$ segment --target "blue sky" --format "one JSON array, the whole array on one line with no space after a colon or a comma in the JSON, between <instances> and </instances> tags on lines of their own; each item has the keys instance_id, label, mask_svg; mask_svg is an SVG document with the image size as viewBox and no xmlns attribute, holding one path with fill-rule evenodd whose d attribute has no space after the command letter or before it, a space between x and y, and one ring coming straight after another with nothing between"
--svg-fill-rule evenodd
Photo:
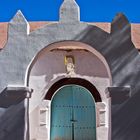
<instances>
[{"instance_id":1,"label":"blue sky","mask_svg":"<svg viewBox=\"0 0 140 140\"><path fill-rule=\"evenodd\" d=\"M76 0L80 7L81 11L81 20L83 21L102 22L111 22L114 17L116 13L123 12L128 18L130 22L136 23L140 23L140 0ZM58 20L58 13L60 5L63 1L64 0L0 0L0 21L4 21L2 22L8 21L12 18L18 9L20 9L23 13L28 21L54 21Z\"/></svg>"}]
</instances>

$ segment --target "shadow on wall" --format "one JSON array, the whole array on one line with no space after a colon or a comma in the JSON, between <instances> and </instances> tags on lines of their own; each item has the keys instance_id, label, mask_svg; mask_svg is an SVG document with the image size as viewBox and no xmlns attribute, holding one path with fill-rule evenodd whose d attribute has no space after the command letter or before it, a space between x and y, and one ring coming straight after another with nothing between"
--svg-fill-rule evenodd
<instances>
[{"instance_id":1,"label":"shadow on wall","mask_svg":"<svg viewBox=\"0 0 140 140\"><path fill-rule=\"evenodd\" d=\"M135 93L129 100L122 104L118 106L116 111L112 113L114 114L112 116L113 122L112 126L113 128L113 132L112 137L113 135L113 140L136 140L140 139L140 111L139 106L140 108L140 101L139 103L140 97L140 90L135 88L132 92Z\"/></svg>"},{"instance_id":2,"label":"shadow on wall","mask_svg":"<svg viewBox=\"0 0 140 140\"><path fill-rule=\"evenodd\" d=\"M24 140L25 138L24 133L25 135L25 112L24 101L21 102L15 105L13 105L7 108L4 108L4 110L2 114L0 116L0 140Z\"/></svg>"},{"instance_id":3,"label":"shadow on wall","mask_svg":"<svg viewBox=\"0 0 140 140\"><path fill-rule=\"evenodd\" d=\"M28 133L25 133L25 130L26 130L29 128L25 129L25 127L27 124L27 120L26 116L27 110L27 105L25 99L27 96L27 89L23 87L6 87L0 95L0 140L26 140L24 139L28 140Z\"/></svg>"},{"instance_id":4,"label":"shadow on wall","mask_svg":"<svg viewBox=\"0 0 140 140\"><path fill-rule=\"evenodd\" d=\"M128 100L121 104L113 105L112 108L112 140L136 140L140 139L140 108L139 110L140 102L139 103L140 98L140 56L138 52L135 48L131 40L131 29L130 25L128 21L124 15L117 15L112 23L112 27L110 35L109 34L104 32L100 29L96 27L88 27L84 32L80 33L77 37L77 39L92 46L102 54L106 59L108 63L111 70L112 76L112 86L118 87L129 86L131 87L131 93L132 97L128 99Z\"/></svg>"}]
</instances>

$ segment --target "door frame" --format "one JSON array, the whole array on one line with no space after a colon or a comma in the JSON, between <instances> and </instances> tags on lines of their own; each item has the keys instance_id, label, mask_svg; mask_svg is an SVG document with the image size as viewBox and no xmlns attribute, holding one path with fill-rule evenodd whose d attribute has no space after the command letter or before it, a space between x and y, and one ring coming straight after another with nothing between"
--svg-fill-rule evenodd
<instances>
[{"instance_id":1,"label":"door frame","mask_svg":"<svg viewBox=\"0 0 140 140\"><path fill-rule=\"evenodd\" d=\"M102 99L100 94L96 87L90 82L88 80L80 78L65 78L61 79L56 82L51 86L47 92L47 94L46 94L44 99L48 100L52 100L52 98L56 91L63 86L72 84L74 85L78 85L83 87L87 89L92 95L96 103L97 102L102 102Z\"/></svg>"},{"instance_id":2,"label":"door frame","mask_svg":"<svg viewBox=\"0 0 140 140\"><path fill-rule=\"evenodd\" d=\"M86 88L83 86L76 84L68 84L64 85L57 89L54 93L51 99L50 106L49 120L49 140L50 140L51 134L51 115L52 109L51 111L52 107L51 109L53 99L59 90L65 87L69 86L74 85L84 88L86 91L87 89L87 91L91 96L92 100L94 101L95 109L95 116L96 120L95 118L96 133L96 140L97 138L97 120L96 116L97 118L96 104L95 98L94 98L92 93Z\"/></svg>"}]
</instances>

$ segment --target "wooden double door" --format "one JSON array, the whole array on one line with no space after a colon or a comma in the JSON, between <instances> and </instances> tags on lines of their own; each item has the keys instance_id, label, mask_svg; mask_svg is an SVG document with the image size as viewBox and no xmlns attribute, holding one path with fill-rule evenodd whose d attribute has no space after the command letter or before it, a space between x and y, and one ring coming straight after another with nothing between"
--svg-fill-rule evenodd
<instances>
[{"instance_id":1,"label":"wooden double door","mask_svg":"<svg viewBox=\"0 0 140 140\"><path fill-rule=\"evenodd\" d=\"M92 95L88 90L83 87L76 85L68 85L59 89L54 96L51 103L51 116L50 135L50 140L96 140L96 118L95 103L94 99Z\"/></svg>"}]
</instances>

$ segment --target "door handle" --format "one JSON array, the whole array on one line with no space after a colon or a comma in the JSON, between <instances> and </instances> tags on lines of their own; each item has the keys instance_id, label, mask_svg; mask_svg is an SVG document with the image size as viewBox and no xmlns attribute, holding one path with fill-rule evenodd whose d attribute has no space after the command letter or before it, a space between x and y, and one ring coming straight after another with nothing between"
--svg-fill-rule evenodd
<instances>
[{"instance_id":1,"label":"door handle","mask_svg":"<svg viewBox=\"0 0 140 140\"><path fill-rule=\"evenodd\" d=\"M77 122L77 120L71 119L70 121L73 123Z\"/></svg>"}]
</instances>

